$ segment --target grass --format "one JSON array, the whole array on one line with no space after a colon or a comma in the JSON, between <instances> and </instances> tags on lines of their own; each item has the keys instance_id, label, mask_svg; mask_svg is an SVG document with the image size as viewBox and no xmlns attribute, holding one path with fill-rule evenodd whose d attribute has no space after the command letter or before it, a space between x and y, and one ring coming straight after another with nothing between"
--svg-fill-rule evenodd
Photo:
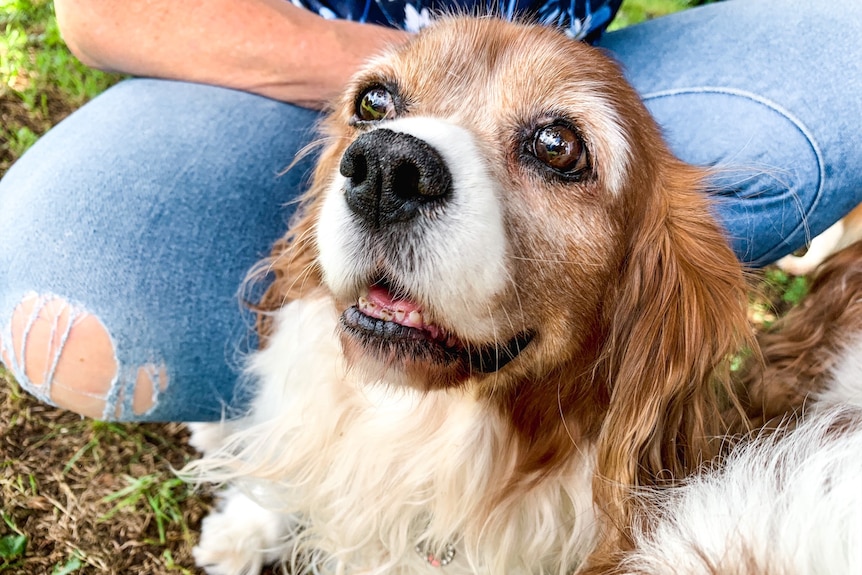
<instances>
[{"instance_id":1,"label":"grass","mask_svg":"<svg viewBox=\"0 0 862 575\"><path fill-rule=\"evenodd\" d=\"M44 405L23 393L11 377L0 368L0 572L5 575L46 574L59 575L93 573L197 574L190 553L201 518L211 505L208 493L193 493L171 472L193 457L183 425L139 425L92 422ZM68 52L60 37L51 2L44 0L0 0L0 175L50 127L120 78L85 68ZM805 280L770 271L764 275L752 299L752 322L767 326L786 306L794 304L805 290ZM694 3L682 0L626 0L614 26L619 27L685 8Z\"/></svg>"},{"instance_id":2,"label":"grass","mask_svg":"<svg viewBox=\"0 0 862 575\"><path fill-rule=\"evenodd\" d=\"M88 69L70 54L62 40L53 12L53 3L46 0L0 0L0 177L11 164L45 132L72 111L117 81L119 76Z\"/></svg>"},{"instance_id":3,"label":"grass","mask_svg":"<svg viewBox=\"0 0 862 575\"><path fill-rule=\"evenodd\" d=\"M5 371L0 373L0 460L0 573L20 574L45 573L134 573L163 574L183 572L196 574L190 552L200 520L211 504L207 492L194 492L172 473L194 456L187 444L187 432L181 424L117 424L90 421L41 404L22 392Z\"/></svg>"},{"instance_id":4,"label":"grass","mask_svg":"<svg viewBox=\"0 0 862 575\"><path fill-rule=\"evenodd\" d=\"M149 543L166 546L168 529L173 525L180 527L186 539L190 539L188 524L183 515L182 504L193 495L191 486L176 477L165 478L160 473L150 473L140 477L124 476L123 479L127 486L102 498L100 502L112 504L111 510L97 518L99 522L111 521L116 515L124 511L138 513L142 510L152 516L156 524L158 537Z\"/></svg>"},{"instance_id":5,"label":"grass","mask_svg":"<svg viewBox=\"0 0 862 575\"><path fill-rule=\"evenodd\" d=\"M4 511L0 511L0 516L8 529L12 533L0 537L0 572L14 568L21 565L26 551L28 538L17 526L13 518Z\"/></svg>"},{"instance_id":6,"label":"grass","mask_svg":"<svg viewBox=\"0 0 862 575\"><path fill-rule=\"evenodd\" d=\"M701 0L624 0L623 4L621 9L608 29L612 31L647 20L677 12L696 5L704 4L710 2Z\"/></svg>"},{"instance_id":7,"label":"grass","mask_svg":"<svg viewBox=\"0 0 862 575\"><path fill-rule=\"evenodd\" d=\"M757 274L749 305L749 318L754 326L758 329L768 328L775 320L801 301L807 293L809 288L809 281L807 277L801 276L793 276L775 267L770 267Z\"/></svg>"}]
</instances>

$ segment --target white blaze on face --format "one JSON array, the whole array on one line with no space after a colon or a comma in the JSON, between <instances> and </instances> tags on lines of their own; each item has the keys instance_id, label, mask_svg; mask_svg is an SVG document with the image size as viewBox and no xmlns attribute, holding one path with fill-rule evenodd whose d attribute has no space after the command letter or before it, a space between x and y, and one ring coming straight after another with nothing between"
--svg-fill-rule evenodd
<instances>
[{"instance_id":1,"label":"white blaze on face","mask_svg":"<svg viewBox=\"0 0 862 575\"><path fill-rule=\"evenodd\" d=\"M383 123L378 127L411 135L424 141L439 153L451 173L452 194L430 218L420 213L403 233L413 252L412 270L406 270L398 245L377 246L367 230L347 206L344 196L345 178L337 173L326 195L316 232L324 281L339 299L356 297L371 274L377 273L375 255L368 253L371 245L375 254L388 254L385 262L387 273L433 313L436 319L463 337L488 341L498 336L490 311L491 302L505 289L508 280L507 261L507 242L498 189L485 163L484 157L471 133L458 125L427 117L410 117Z\"/></svg>"}]
</instances>

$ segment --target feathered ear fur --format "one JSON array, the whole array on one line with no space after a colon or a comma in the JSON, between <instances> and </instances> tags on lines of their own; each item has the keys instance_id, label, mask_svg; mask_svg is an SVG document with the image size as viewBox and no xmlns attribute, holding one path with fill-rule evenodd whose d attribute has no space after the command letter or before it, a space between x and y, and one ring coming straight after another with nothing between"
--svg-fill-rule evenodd
<instances>
[{"instance_id":1,"label":"feathered ear fur","mask_svg":"<svg viewBox=\"0 0 862 575\"><path fill-rule=\"evenodd\" d=\"M250 275L253 279L264 276L271 278L271 282L258 302L247 303L257 314L257 330L263 348L272 330L272 314L290 301L298 299L321 286L321 272L317 263L318 252L315 237L315 226L325 193L343 150L341 146L331 145L324 150L315 168L311 188L300 198L297 210L286 235L276 242L269 257L258 264Z\"/></svg>"},{"instance_id":2,"label":"feathered ear fur","mask_svg":"<svg viewBox=\"0 0 862 575\"><path fill-rule=\"evenodd\" d=\"M723 430L722 413L728 402L738 406L729 381L730 356L741 349L750 337L746 314L747 292L742 270L719 227L709 218L702 171L667 157L657 179L642 179L642 186L660 186L651 193L641 194L640 204L631 209L639 223L632 231L618 289L607 305L608 340L600 361L600 373L610 387L610 406L599 435L597 471L593 485L596 504L607 520L594 560L613 550L626 547L626 528L634 518L633 489L670 485L716 455Z\"/></svg>"}]
</instances>

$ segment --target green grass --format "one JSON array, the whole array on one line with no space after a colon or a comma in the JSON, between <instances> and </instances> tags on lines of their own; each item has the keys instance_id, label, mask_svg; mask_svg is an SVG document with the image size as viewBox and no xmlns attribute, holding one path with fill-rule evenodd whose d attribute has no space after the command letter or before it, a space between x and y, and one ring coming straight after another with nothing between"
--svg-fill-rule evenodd
<instances>
[{"instance_id":1,"label":"green grass","mask_svg":"<svg viewBox=\"0 0 862 575\"><path fill-rule=\"evenodd\" d=\"M793 276L775 267L768 267L757 274L758 279L751 292L749 307L749 316L754 326L760 329L769 328L775 321L779 317L800 303L808 292L809 286L809 278L802 276Z\"/></svg>"},{"instance_id":2,"label":"green grass","mask_svg":"<svg viewBox=\"0 0 862 575\"><path fill-rule=\"evenodd\" d=\"M707 3L702 0L624 0L620 10L608 30L616 30L654 18L677 12L696 5Z\"/></svg>"},{"instance_id":3,"label":"green grass","mask_svg":"<svg viewBox=\"0 0 862 575\"><path fill-rule=\"evenodd\" d=\"M190 531L183 515L182 503L192 495L193 487L177 477L166 477L158 472L138 477L125 476L126 487L103 498L101 502L112 504L111 510L99 517L100 522L109 521L121 512L133 513L150 512L156 523L158 540L149 543L163 545L167 543L167 526L177 525L186 537L190 537Z\"/></svg>"},{"instance_id":4,"label":"green grass","mask_svg":"<svg viewBox=\"0 0 862 575\"><path fill-rule=\"evenodd\" d=\"M0 0L0 177L17 158L54 124L117 81L121 77L88 68L72 56L62 39L53 10L53 2L45 0Z\"/></svg>"},{"instance_id":5,"label":"green grass","mask_svg":"<svg viewBox=\"0 0 862 575\"><path fill-rule=\"evenodd\" d=\"M79 106L116 82L116 76L88 68L71 55L62 39L53 10L53 2L42 0L0 0L0 29L5 30L0 40L0 75L3 81L0 90L14 93L28 110L46 112L50 93L55 92L70 106Z\"/></svg>"},{"instance_id":6,"label":"green grass","mask_svg":"<svg viewBox=\"0 0 862 575\"><path fill-rule=\"evenodd\" d=\"M73 553L72 557L62 565L56 565L52 571L51 575L69 575L81 569L84 565L81 559L77 554Z\"/></svg>"},{"instance_id":7,"label":"green grass","mask_svg":"<svg viewBox=\"0 0 862 575\"><path fill-rule=\"evenodd\" d=\"M0 517L10 533L0 537L0 572L17 567L21 565L26 551L28 540L28 536L18 528L12 516L0 509Z\"/></svg>"}]
</instances>

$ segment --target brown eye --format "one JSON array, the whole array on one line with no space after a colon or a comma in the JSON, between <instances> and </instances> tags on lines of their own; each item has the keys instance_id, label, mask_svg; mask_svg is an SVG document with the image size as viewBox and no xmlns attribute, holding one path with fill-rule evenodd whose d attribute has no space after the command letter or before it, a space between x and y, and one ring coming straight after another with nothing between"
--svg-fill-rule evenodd
<instances>
[{"instance_id":1,"label":"brown eye","mask_svg":"<svg viewBox=\"0 0 862 575\"><path fill-rule=\"evenodd\" d=\"M372 122L395 117L395 105L393 95L386 89L377 85L365 91L360 97L357 103L356 116L359 121Z\"/></svg>"},{"instance_id":2,"label":"brown eye","mask_svg":"<svg viewBox=\"0 0 862 575\"><path fill-rule=\"evenodd\" d=\"M539 128L534 135L532 153L539 161L555 171L567 175L574 175L587 167L587 155L581 138L573 128L562 124L553 124Z\"/></svg>"}]
</instances>

